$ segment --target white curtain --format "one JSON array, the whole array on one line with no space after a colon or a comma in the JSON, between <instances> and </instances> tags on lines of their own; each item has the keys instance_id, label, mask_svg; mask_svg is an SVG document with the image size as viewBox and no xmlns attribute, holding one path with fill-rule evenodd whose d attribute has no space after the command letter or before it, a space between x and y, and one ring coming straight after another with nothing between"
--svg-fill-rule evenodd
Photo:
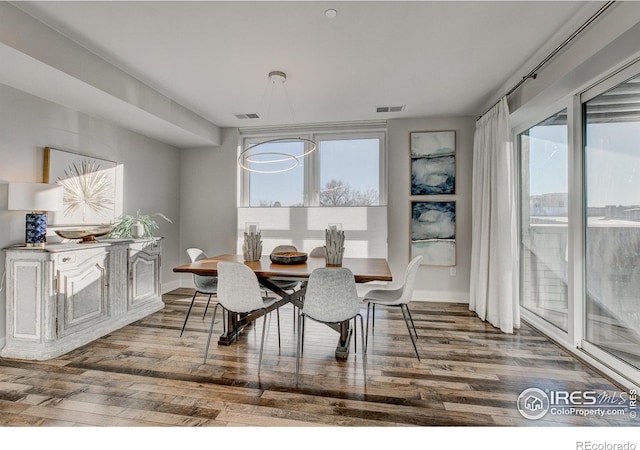
<instances>
[{"instance_id":1,"label":"white curtain","mask_svg":"<svg viewBox=\"0 0 640 450\"><path fill-rule=\"evenodd\" d=\"M507 101L505 97L494 107L477 121L474 139L472 213L472 242L470 296L470 310L475 311L479 317L506 333L512 333L514 328L520 328L519 304L517 293L518 276L516 207L515 200L515 167Z\"/></svg>"}]
</instances>

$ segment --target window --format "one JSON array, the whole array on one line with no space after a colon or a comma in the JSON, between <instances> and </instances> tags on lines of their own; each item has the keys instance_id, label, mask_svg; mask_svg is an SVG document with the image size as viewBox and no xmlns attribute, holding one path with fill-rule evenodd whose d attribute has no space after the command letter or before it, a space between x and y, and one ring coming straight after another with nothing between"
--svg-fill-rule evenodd
<instances>
[{"instance_id":1,"label":"window","mask_svg":"<svg viewBox=\"0 0 640 450\"><path fill-rule=\"evenodd\" d=\"M297 161L283 157L285 153L290 155L299 156L305 152L305 142L281 142L267 143L260 146L260 154L255 157L256 163L252 165L260 169L264 166L273 173L250 172L249 181L249 206L256 207L285 207L300 206L304 205L304 174L305 158L301 157ZM260 140L252 139L246 141L245 148L258 144ZM276 161L267 164L263 163L267 161ZM291 166L294 169L288 170Z\"/></svg>"},{"instance_id":2,"label":"window","mask_svg":"<svg viewBox=\"0 0 640 450\"><path fill-rule=\"evenodd\" d=\"M316 151L300 158L298 166L292 170L278 173L257 173L240 169L239 178L240 185L237 213L237 248L240 253L244 239L244 228L247 223L259 223L263 244L263 252L269 252L278 245L294 245L300 251L308 252L325 243L325 230L329 224L340 224L346 236L345 257L387 257L387 233L385 128L382 122L357 127L336 125L332 130L327 126L295 135L296 138L313 140L317 145ZM273 153L264 157L277 160L284 153L299 155L311 148L309 144L285 140L292 135L290 130L281 134L249 134L241 130L241 148L246 149L255 143L272 141L260 151ZM282 162L282 167L270 164L267 170L277 170L291 164L291 159Z\"/></svg>"},{"instance_id":3,"label":"window","mask_svg":"<svg viewBox=\"0 0 640 450\"><path fill-rule=\"evenodd\" d=\"M521 178L521 290L521 305L566 332L568 324L568 273L567 269L568 209L568 139L567 110L565 109L522 133L519 135Z\"/></svg>"},{"instance_id":4,"label":"window","mask_svg":"<svg viewBox=\"0 0 640 450\"><path fill-rule=\"evenodd\" d=\"M633 366L640 369L640 304L637 299L640 288L640 102L637 96L640 85L639 75L590 99L583 104L585 121L585 142L584 146L586 207L585 214L586 231L585 258L586 270L585 339L600 349Z\"/></svg>"},{"instance_id":5,"label":"window","mask_svg":"<svg viewBox=\"0 0 640 450\"><path fill-rule=\"evenodd\" d=\"M240 206L259 207L285 207L318 206L336 207L349 206L373 206L384 205L386 200L384 181L385 141L383 132L366 130L361 132L327 133L310 133L300 137L314 140L317 144L317 150L307 156L299 158L298 165L291 170L274 173L259 173L242 170L241 176L242 184ZM275 155L286 153L299 156L309 149L301 142L276 142L265 144L260 151L269 153L263 159L274 159ZM273 136L255 136L242 139L242 148L246 149L259 142L275 139ZM270 170L284 169L291 166L291 161L285 161L268 165Z\"/></svg>"},{"instance_id":6,"label":"window","mask_svg":"<svg viewBox=\"0 0 640 450\"><path fill-rule=\"evenodd\" d=\"M361 139L320 140L320 179L319 206L370 206L379 204L379 194L380 182L379 171L380 167L379 154L380 143L378 138Z\"/></svg>"}]
</instances>

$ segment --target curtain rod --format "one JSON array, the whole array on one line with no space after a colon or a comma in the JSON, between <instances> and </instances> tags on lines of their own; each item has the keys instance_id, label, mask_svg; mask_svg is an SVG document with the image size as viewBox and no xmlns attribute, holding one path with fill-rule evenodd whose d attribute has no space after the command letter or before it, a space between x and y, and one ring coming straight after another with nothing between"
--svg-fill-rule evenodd
<instances>
[{"instance_id":1,"label":"curtain rod","mask_svg":"<svg viewBox=\"0 0 640 450\"><path fill-rule=\"evenodd\" d=\"M611 6L616 2L613 0L609 1L600 8L585 22L554 50L540 63L517 83L503 96L499 99L486 111L476 120L478 120L486 114L499 103L502 97L507 97L512 94L529 79L537 79L537 71L541 69L545 65L557 54L590 25Z\"/></svg>"}]
</instances>

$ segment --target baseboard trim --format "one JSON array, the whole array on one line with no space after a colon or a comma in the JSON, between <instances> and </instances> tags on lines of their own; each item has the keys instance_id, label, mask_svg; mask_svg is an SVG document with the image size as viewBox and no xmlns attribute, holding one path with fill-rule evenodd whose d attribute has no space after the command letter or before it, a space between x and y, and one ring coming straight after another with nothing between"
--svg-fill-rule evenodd
<instances>
[{"instance_id":1,"label":"baseboard trim","mask_svg":"<svg viewBox=\"0 0 640 450\"><path fill-rule=\"evenodd\" d=\"M415 289L413 294L412 301L427 302L441 302L462 303L469 304L469 292L434 291L430 290L421 290Z\"/></svg>"}]
</instances>

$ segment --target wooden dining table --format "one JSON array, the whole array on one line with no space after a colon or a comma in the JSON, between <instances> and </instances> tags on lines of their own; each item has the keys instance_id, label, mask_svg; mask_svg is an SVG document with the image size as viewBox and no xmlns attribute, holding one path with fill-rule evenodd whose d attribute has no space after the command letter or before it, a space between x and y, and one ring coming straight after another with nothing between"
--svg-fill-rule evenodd
<instances>
[{"instance_id":1,"label":"wooden dining table","mask_svg":"<svg viewBox=\"0 0 640 450\"><path fill-rule=\"evenodd\" d=\"M205 276L217 276L217 264L221 261L239 262L243 263L254 271L261 285L282 298L267 310L270 311L291 302L296 308L302 308L305 289L305 283L300 283L300 288L291 293L285 291L272 282L272 279L286 279L304 281L308 279L314 269L326 267L325 257L308 257L306 262L301 264L281 264L273 263L268 255L263 256L257 261L244 261L243 255L231 254L223 254L175 267L172 270L177 273L189 273ZM387 262L385 258L343 258L341 267L348 268L354 275L356 283L364 283L376 281L392 282L392 275ZM238 322L233 314L228 315L229 322L226 332L221 335L218 341L218 345L230 345L239 331L261 315L261 313L244 315ZM349 345L352 333L349 322L344 322L337 324L326 324L340 334L335 354L337 359L347 359L349 351Z\"/></svg>"}]
</instances>

